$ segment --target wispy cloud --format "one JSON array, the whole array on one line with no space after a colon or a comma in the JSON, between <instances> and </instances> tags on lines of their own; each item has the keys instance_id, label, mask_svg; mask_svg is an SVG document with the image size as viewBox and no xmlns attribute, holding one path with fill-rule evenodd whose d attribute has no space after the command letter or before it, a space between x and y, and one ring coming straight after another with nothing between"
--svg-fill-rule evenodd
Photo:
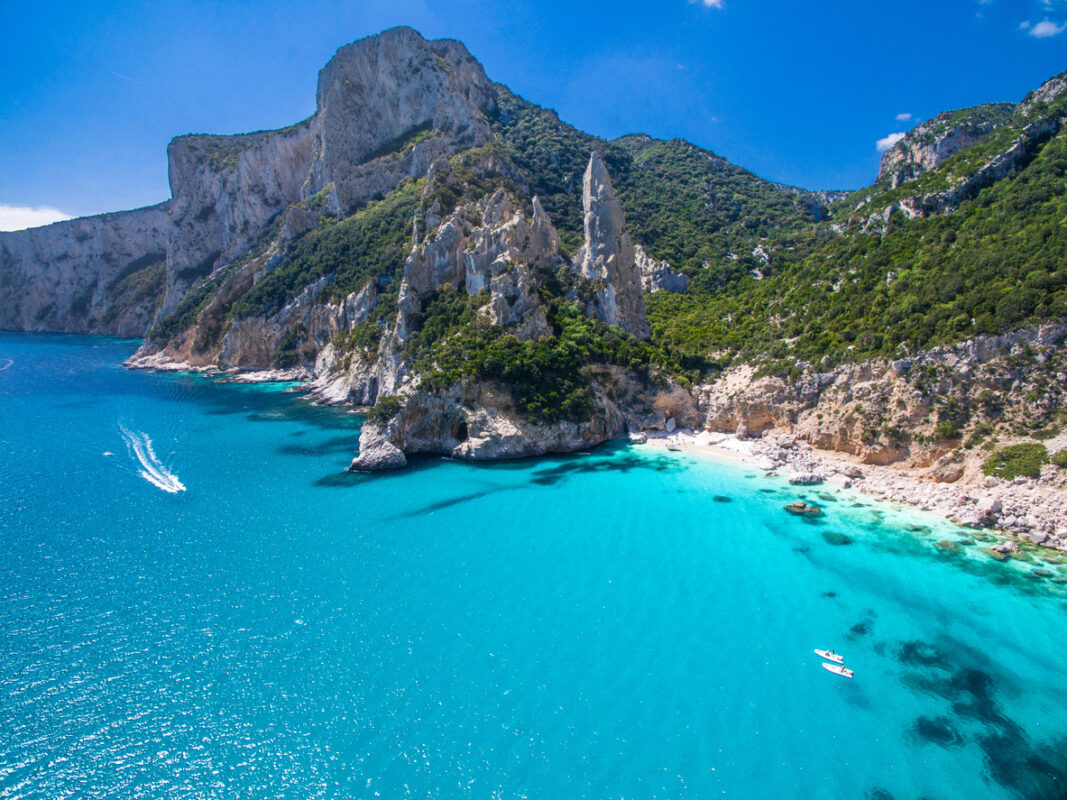
<instances>
[{"instance_id":1,"label":"wispy cloud","mask_svg":"<svg viewBox=\"0 0 1067 800\"><path fill-rule=\"evenodd\" d=\"M143 85L142 82L123 74L114 71L110 71L111 74L115 76L138 85Z\"/></svg>"},{"instance_id":2,"label":"wispy cloud","mask_svg":"<svg viewBox=\"0 0 1067 800\"><path fill-rule=\"evenodd\" d=\"M725 5L725 0L688 0L692 4L698 3L707 8L723 9Z\"/></svg>"},{"instance_id":3,"label":"wispy cloud","mask_svg":"<svg viewBox=\"0 0 1067 800\"><path fill-rule=\"evenodd\" d=\"M913 115L909 112L904 112L896 115L895 120L902 122L910 121Z\"/></svg>"},{"instance_id":4,"label":"wispy cloud","mask_svg":"<svg viewBox=\"0 0 1067 800\"><path fill-rule=\"evenodd\" d=\"M876 147L878 152L884 152L889 149L899 141L904 138L906 134L903 132L890 133L890 134L876 142Z\"/></svg>"},{"instance_id":5,"label":"wispy cloud","mask_svg":"<svg viewBox=\"0 0 1067 800\"><path fill-rule=\"evenodd\" d=\"M1026 30L1030 27L1031 23L1029 20L1022 21L1018 26L1020 30Z\"/></svg>"},{"instance_id":6,"label":"wispy cloud","mask_svg":"<svg viewBox=\"0 0 1067 800\"><path fill-rule=\"evenodd\" d=\"M1055 36L1063 32L1067 26L1063 25L1058 25L1046 19L1034 25L1029 30L1029 35L1038 38L1046 38Z\"/></svg>"},{"instance_id":7,"label":"wispy cloud","mask_svg":"<svg viewBox=\"0 0 1067 800\"><path fill-rule=\"evenodd\" d=\"M71 219L71 215L54 208L45 206L37 207L18 206L0 203L0 231L10 231L50 224L54 222Z\"/></svg>"}]
</instances>

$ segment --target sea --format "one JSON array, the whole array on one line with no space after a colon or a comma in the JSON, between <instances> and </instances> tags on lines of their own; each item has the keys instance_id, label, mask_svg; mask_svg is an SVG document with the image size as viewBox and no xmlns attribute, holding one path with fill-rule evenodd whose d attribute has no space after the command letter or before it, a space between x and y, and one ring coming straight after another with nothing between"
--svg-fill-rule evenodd
<instances>
[{"instance_id":1,"label":"sea","mask_svg":"<svg viewBox=\"0 0 1067 800\"><path fill-rule=\"evenodd\" d=\"M1067 564L1036 549L1003 564L989 556L990 536L847 490L792 486L743 464L619 443L576 454L488 465L429 457L390 475L350 475L362 417L351 410L313 407L290 384L240 385L198 375L129 371L121 366L138 342L57 335L0 334L0 798L560 798L819 798L923 800L1067 797ZM853 679L825 670L815 648L840 652ZM817 520L790 516L783 507L800 498L825 510Z\"/></svg>"}]
</instances>

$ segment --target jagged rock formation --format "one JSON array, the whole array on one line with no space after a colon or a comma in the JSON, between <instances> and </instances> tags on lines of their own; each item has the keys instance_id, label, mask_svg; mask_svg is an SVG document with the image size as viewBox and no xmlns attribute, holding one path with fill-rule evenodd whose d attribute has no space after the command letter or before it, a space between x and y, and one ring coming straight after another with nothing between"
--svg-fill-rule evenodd
<instances>
[{"instance_id":1,"label":"jagged rock formation","mask_svg":"<svg viewBox=\"0 0 1067 800\"><path fill-rule=\"evenodd\" d=\"M584 277L597 283L596 299L589 306L590 314L610 325L616 325L638 338L647 339L650 333L644 314L641 275L636 262L634 246L626 230L624 216L606 167L599 153L593 151L583 179L583 198L585 242L576 256L576 261Z\"/></svg>"},{"instance_id":2,"label":"jagged rock formation","mask_svg":"<svg viewBox=\"0 0 1067 800\"><path fill-rule=\"evenodd\" d=\"M427 41L411 28L401 27L343 46L319 74L315 123L317 128L316 154L309 178L308 194L313 194L333 184L336 209L343 214L377 196L384 196L404 178L424 175L435 158L489 142L491 136L488 117L495 109L495 93L482 68L458 40Z\"/></svg>"},{"instance_id":3,"label":"jagged rock formation","mask_svg":"<svg viewBox=\"0 0 1067 800\"><path fill-rule=\"evenodd\" d=\"M892 188L911 180L938 166L954 154L970 146L994 130L1009 123L1015 107L1009 103L995 103L955 112L945 112L915 127L883 154L878 175L878 181L887 180Z\"/></svg>"},{"instance_id":4,"label":"jagged rock formation","mask_svg":"<svg viewBox=\"0 0 1067 800\"><path fill-rule=\"evenodd\" d=\"M484 312L494 324L502 326L518 325L518 338L533 338L550 333L537 291L538 285L537 270L554 267L559 261L559 237L537 198L533 198L533 215L530 221L502 188L493 195L458 208L418 246L414 248L406 263L400 293L397 332L402 342L410 333L412 316L422 310L422 303L443 285L464 286L469 296L488 291L491 299Z\"/></svg>"},{"instance_id":5,"label":"jagged rock formation","mask_svg":"<svg viewBox=\"0 0 1067 800\"><path fill-rule=\"evenodd\" d=\"M20 231L0 233L0 328L28 331L54 331L141 336L157 311L165 278L167 205L163 204L133 211L87 217Z\"/></svg>"},{"instance_id":6,"label":"jagged rock formation","mask_svg":"<svg viewBox=\"0 0 1067 800\"><path fill-rule=\"evenodd\" d=\"M850 453L871 464L903 463L912 467L930 468L933 480L956 480L963 474L961 440L993 423L1007 427L1047 415L1067 402L1063 375L1067 369L1067 322L1025 329L1005 335L978 337L956 345L934 348L909 358L845 364L821 373L809 366L799 378L758 377L750 364L732 368L714 382L694 389L707 429L755 436L769 430L787 432L821 449ZM969 458L972 474L981 459Z\"/></svg>"},{"instance_id":7,"label":"jagged rock formation","mask_svg":"<svg viewBox=\"0 0 1067 800\"><path fill-rule=\"evenodd\" d=\"M643 287L647 292L666 291L673 293L685 293L688 287L688 277L674 270L666 260L657 261L649 256L639 244L634 247L635 261Z\"/></svg>"}]
</instances>

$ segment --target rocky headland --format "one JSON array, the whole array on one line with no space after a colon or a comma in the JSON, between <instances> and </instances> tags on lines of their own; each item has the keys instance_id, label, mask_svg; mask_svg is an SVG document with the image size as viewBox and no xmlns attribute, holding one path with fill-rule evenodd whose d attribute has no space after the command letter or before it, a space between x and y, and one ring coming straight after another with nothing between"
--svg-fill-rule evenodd
<instances>
[{"instance_id":1,"label":"rocky headland","mask_svg":"<svg viewBox=\"0 0 1067 800\"><path fill-rule=\"evenodd\" d=\"M915 128L885 153L876 183L858 192L809 191L767 182L690 143L632 134L610 142L586 135L492 81L462 44L396 28L342 47L319 74L314 115L284 129L231 136L180 135L167 147L171 198L156 206L0 235L0 328L144 336L129 367L208 372L236 380L300 380L314 402L362 407L368 414L352 469L374 471L403 467L415 453L486 461L576 450L628 435L742 454L765 470L794 470L802 481L831 479L1056 547L1066 548L1067 354L1062 198L1067 172L1067 79L1057 75L1018 103L996 103L942 114Z\"/></svg>"}]
</instances>

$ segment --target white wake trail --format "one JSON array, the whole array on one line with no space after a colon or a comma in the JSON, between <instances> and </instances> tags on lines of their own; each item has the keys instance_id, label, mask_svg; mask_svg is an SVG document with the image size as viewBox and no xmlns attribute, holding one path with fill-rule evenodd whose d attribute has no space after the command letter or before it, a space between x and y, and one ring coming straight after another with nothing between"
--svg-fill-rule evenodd
<instances>
[{"instance_id":1,"label":"white wake trail","mask_svg":"<svg viewBox=\"0 0 1067 800\"><path fill-rule=\"evenodd\" d=\"M119 427L131 456L135 458L141 466L140 475L146 480L158 488L169 493L177 493L187 490L183 483L162 464L154 451L151 440L145 432L132 432L120 423Z\"/></svg>"},{"instance_id":2,"label":"white wake trail","mask_svg":"<svg viewBox=\"0 0 1067 800\"><path fill-rule=\"evenodd\" d=\"M12 366L14 362L13 359L0 359L0 372L4 371Z\"/></svg>"}]
</instances>

